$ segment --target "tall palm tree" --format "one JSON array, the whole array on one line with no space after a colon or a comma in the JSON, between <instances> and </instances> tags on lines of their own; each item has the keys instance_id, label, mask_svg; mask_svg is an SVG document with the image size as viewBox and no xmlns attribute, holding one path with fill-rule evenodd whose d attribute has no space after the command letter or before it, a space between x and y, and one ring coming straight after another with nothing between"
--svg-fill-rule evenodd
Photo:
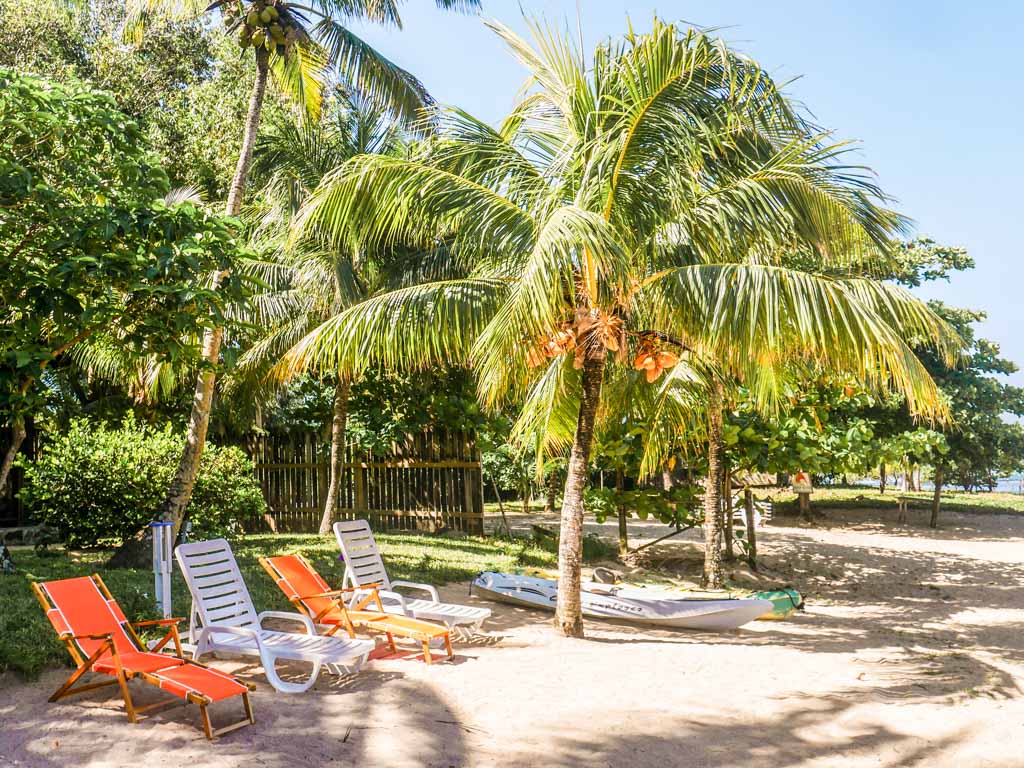
<instances>
[{"instance_id":1,"label":"tall palm tree","mask_svg":"<svg viewBox=\"0 0 1024 768\"><path fill-rule=\"evenodd\" d=\"M208 5L207 0L126 0L128 15L125 28L129 36L142 34L148 21L153 17L194 18L206 13L218 14L229 31L237 34L241 48L251 50L256 73L244 126L242 144L226 203L226 214L234 217L240 213L256 140L265 93L271 74L286 93L298 99L314 115L319 108L324 70L335 66L367 96L386 105L403 118L410 118L431 99L420 82L360 39L347 25L361 19L400 27L399 0L215 0ZM215 370L223 337L223 329L215 326L204 335L201 352L208 364L197 377L185 448L160 511L161 519L173 521L177 534L195 482L208 429L215 384ZM479 0L434 0L439 8L466 10L479 7ZM123 565L137 559L141 549L137 546L121 548Z\"/></svg>"},{"instance_id":2,"label":"tall palm tree","mask_svg":"<svg viewBox=\"0 0 1024 768\"><path fill-rule=\"evenodd\" d=\"M365 300L312 331L291 353L293 367L355 371L366 365L425 365L439 359L470 358L479 375L479 398L490 407L512 398L524 401L517 435L544 435L548 447L570 447L561 515L557 628L570 637L583 635L579 596L584 492L595 425L608 404L601 399L606 379L625 367L668 368L689 351L740 374L769 359L826 359L882 387L895 385L923 413L941 409L935 384L887 320L893 313L916 319L923 336L936 337L941 324L914 298L881 285L862 286L786 267L774 255L782 244L807 243L837 265L869 244L884 249L903 221L880 205L882 196L862 169L842 164L843 144L834 144L795 110L760 66L703 33L654 20L653 32L599 45L588 68L569 36L535 25L533 46L500 24L491 24L531 74L521 100L497 130L455 109L437 112L440 135L416 158L357 157L328 176L296 217L294 235L377 242L444 243L451 258L472 270L470 277L417 286Z\"/></svg>"},{"instance_id":3,"label":"tall palm tree","mask_svg":"<svg viewBox=\"0 0 1024 768\"><path fill-rule=\"evenodd\" d=\"M256 146L256 167L268 180L252 210L255 240L274 255L264 271L271 289L253 299L254 321L266 331L241 357L235 376L273 382L287 377L287 372L274 367L288 351L314 328L384 287L393 287L394 273L408 271L401 254L324 246L311 240L284 247L291 219L328 172L360 154L396 154L405 146L402 132L389 113L348 91L340 91L332 106L319 121L293 115L269 127ZM340 494L351 377L342 373L336 376L333 405L329 480L319 534L329 535Z\"/></svg>"}]
</instances>

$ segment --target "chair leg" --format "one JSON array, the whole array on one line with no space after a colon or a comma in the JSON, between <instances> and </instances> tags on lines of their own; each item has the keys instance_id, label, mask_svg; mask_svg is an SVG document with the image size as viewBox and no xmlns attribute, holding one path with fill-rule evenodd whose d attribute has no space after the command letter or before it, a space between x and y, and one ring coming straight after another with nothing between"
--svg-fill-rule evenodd
<instances>
[{"instance_id":1,"label":"chair leg","mask_svg":"<svg viewBox=\"0 0 1024 768\"><path fill-rule=\"evenodd\" d=\"M78 680L90 669L84 665L77 668L57 690L47 699L51 703L55 702L59 699L68 694L69 690L74 684Z\"/></svg>"},{"instance_id":2,"label":"chair leg","mask_svg":"<svg viewBox=\"0 0 1024 768\"><path fill-rule=\"evenodd\" d=\"M276 658L265 653L261 658L266 676L273 688L283 693L302 693L312 688L319 676L322 664L318 661L312 663L312 669L309 677L304 683L289 683L282 680L277 673L275 668Z\"/></svg>"},{"instance_id":3,"label":"chair leg","mask_svg":"<svg viewBox=\"0 0 1024 768\"><path fill-rule=\"evenodd\" d=\"M129 722L133 723L137 723L138 719L127 683L127 680L122 670L118 675L118 681L122 694L125 705L126 712Z\"/></svg>"},{"instance_id":4,"label":"chair leg","mask_svg":"<svg viewBox=\"0 0 1024 768\"><path fill-rule=\"evenodd\" d=\"M387 632L386 634L388 642L392 653L397 653L397 647L393 636L391 632Z\"/></svg>"},{"instance_id":5,"label":"chair leg","mask_svg":"<svg viewBox=\"0 0 1024 768\"><path fill-rule=\"evenodd\" d=\"M444 637L445 642L445 646L449 659L453 658L453 650L450 633L446 633Z\"/></svg>"},{"instance_id":6,"label":"chair leg","mask_svg":"<svg viewBox=\"0 0 1024 768\"><path fill-rule=\"evenodd\" d=\"M429 643L429 639L423 641L422 646L423 646L425 663L429 665L432 663L432 660Z\"/></svg>"},{"instance_id":7,"label":"chair leg","mask_svg":"<svg viewBox=\"0 0 1024 768\"><path fill-rule=\"evenodd\" d=\"M250 724L254 724L255 722L251 701L249 697L249 692L242 693L244 710Z\"/></svg>"},{"instance_id":8,"label":"chair leg","mask_svg":"<svg viewBox=\"0 0 1024 768\"><path fill-rule=\"evenodd\" d=\"M200 704L199 706L204 732L207 739L211 741L213 740L213 730L206 704Z\"/></svg>"}]
</instances>

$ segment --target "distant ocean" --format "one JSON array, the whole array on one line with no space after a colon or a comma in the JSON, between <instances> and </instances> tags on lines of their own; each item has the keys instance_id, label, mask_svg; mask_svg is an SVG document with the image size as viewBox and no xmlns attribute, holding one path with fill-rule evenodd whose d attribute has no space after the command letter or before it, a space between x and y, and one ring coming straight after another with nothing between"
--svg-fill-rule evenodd
<instances>
[{"instance_id":1,"label":"distant ocean","mask_svg":"<svg viewBox=\"0 0 1024 768\"><path fill-rule=\"evenodd\" d=\"M997 492L1010 493L1024 495L1024 475L1014 475L999 480L996 486L993 490ZM863 478L856 482L857 485L872 486L877 486L879 480ZM931 490L935 487L929 482L925 480L922 484L922 490ZM895 488L897 483L895 476L889 478L890 487Z\"/></svg>"},{"instance_id":2,"label":"distant ocean","mask_svg":"<svg viewBox=\"0 0 1024 768\"><path fill-rule=\"evenodd\" d=\"M995 489L996 491L1019 494L1024 494L1024 476L1020 475L1017 475L999 480Z\"/></svg>"}]
</instances>

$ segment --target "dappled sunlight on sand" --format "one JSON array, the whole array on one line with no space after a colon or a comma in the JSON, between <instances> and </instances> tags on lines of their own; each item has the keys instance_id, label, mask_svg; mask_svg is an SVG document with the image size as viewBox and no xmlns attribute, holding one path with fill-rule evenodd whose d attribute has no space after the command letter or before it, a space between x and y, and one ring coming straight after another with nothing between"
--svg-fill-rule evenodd
<instances>
[{"instance_id":1,"label":"dappled sunlight on sand","mask_svg":"<svg viewBox=\"0 0 1024 768\"><path fill-rule=\"evenodd\" d=\"M652 768L672 765L759 768L897 768L902 766L1020 768L1024 709L1024 518L950 516L949 527L933 535L916 520L903 528L859 510L846 521L836 513L813 527L782 519L761 534L763 569L755 576L735 565L734 578L793 583L808 597L808 610L787 622L759 622L737 632L717 634L676 632L615 623L587 622L587 640L563 640L550 632L550 614L499 604L485 634L456 644L456 661L426 666L409 653L373 661L355 678L323 678L309 695L283 696L271 692L257 666L224 661L260 686L253 699L258 723L210 745L201 738L195 708L167 710L139 726L127 725L112 694L101 692L49 706L44 700L62 676L52 671L36 684L0 677L0 764L45 768L72 765L322 766L622 766ZM684 579L700 558L696 537L688 534L656 547L657 558L678 570L671 579ZM446 599L484 604L459 584L441 589ZM657 525L637 526L636 540L661 536Z\"/></svg>"}]
</instances>

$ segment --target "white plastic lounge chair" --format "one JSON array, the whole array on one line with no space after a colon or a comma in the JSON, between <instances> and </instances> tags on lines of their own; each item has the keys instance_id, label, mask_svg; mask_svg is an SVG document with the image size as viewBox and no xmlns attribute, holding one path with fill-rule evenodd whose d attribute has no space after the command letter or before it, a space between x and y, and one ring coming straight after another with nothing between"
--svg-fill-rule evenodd
<instances>
[{"instance_id":1,"label":"white plastic lounge chair","mask_svg":"<svg viewBox=\"0 0 1024 768\"><path fill-rule=\"evenodd\" d=\"M343 586L358 588L379 585L378 592L386 612L442 623L455 630L467 630L472 633L479 631L482 624L491 614L490 609L440 602L436 587L425 584L389 579L369 524L366 520L337 521L333 527L346 564ZM413 599L397 592L398 587L427 593L430 599ZM360 593L356 592L353 603Z\"/></svg>"},{"instance_id":2,"label":"white plastic lounge chair","mask_svg":"<svg viewBox=\"0 0 1024 768\"><path fill-rule=\"evenodd\" d=\"M312 687L324 665L337 674L356 673L376 646L372 640L319 636L309 618L299 613L268 611L257 614L228 542L222 539L182 544L176 548L176 557L192 597L189 624L189 642L194 645L193 657L196 661L204 654L217 651L236 654L259 656L268 680L276 690L286 693L301 693ZM312 670L308 679L300 684L282 681L274 667L278 659L312 663ZM302 624L303 634L267 630L262 627L265 618L289 620Z\"/></svg>"}]
</instances>

